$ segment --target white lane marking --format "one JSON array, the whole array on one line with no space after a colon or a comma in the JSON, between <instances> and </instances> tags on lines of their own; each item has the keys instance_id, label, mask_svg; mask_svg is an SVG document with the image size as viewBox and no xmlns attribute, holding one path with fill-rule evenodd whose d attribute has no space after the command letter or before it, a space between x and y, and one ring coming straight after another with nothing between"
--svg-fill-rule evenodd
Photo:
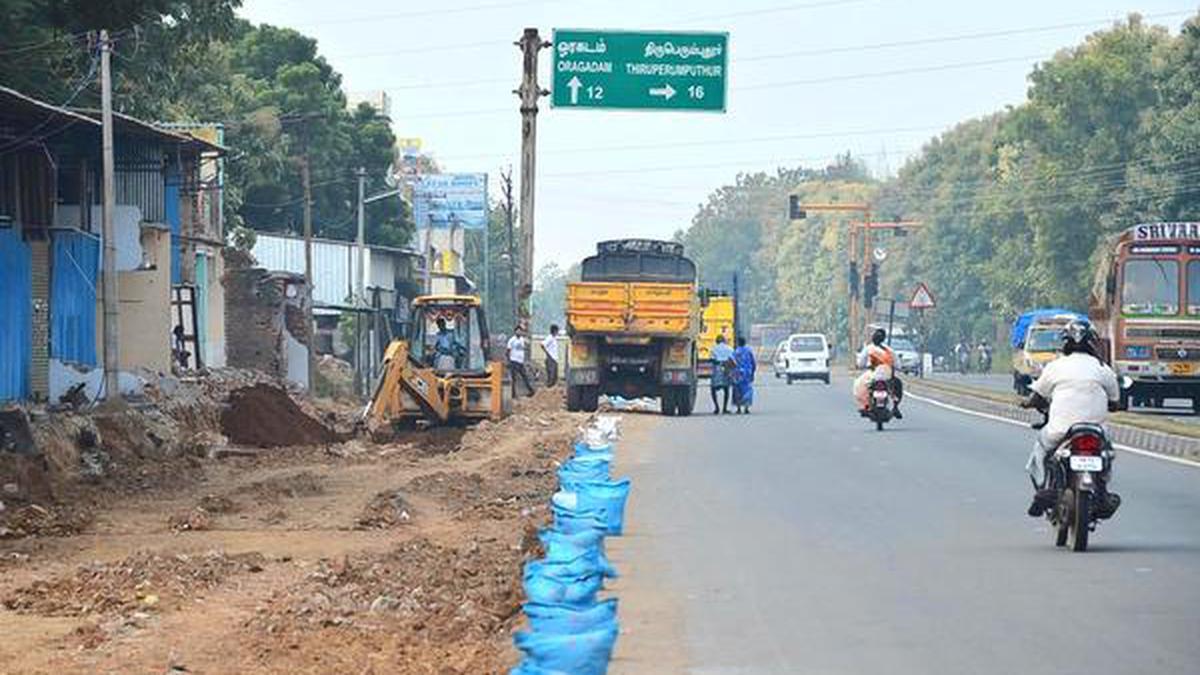
<instances>
[{"instance_id":1,"label":"white lane marking","mask_svg":"<svg viewBox=\"0 0 1200 675\"><path fill-rule=\"evenodd\" d=\"M1026 423L992 414L972 410L939 401L906 391L906 398L912 398L951 411L1007 424L1014 426L1029 427ZM1200 468L1200 462L1159 453L1114 442L1113 447L1122 451L1194 468Z\"/></svg>"}]
</instances>

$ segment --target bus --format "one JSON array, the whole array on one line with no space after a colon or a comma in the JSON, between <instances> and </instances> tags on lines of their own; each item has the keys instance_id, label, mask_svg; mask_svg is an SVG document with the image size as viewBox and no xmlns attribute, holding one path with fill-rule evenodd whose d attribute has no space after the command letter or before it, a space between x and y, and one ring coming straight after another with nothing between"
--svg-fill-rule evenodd
<instances>
[{"instance_id":1,"label":"bus","mask_svg":"<svg viewBox=\"0 0 1200 675\"><path fill-rule=\"evenodd\" d=\"M1159 408L1167 398L1190 399L1194 411L1200 412L1200 222L1159 222L1138 224L1119 234L1107 248L1093 288L1089 314L1103 341L1106 357L1119 376L1131 378L1133 385L1121 394L1135 404Z\"/></svg>"}]
</instances>

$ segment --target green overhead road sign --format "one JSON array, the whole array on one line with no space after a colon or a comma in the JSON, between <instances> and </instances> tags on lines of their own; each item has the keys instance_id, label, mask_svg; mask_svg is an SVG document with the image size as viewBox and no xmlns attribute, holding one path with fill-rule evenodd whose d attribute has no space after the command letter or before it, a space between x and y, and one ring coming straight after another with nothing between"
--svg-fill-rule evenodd
<instances>
[{"instance_id":1,"label":"green overhead road sign","mask_svg":"<svg viewBox=\"0 0 1200 675\"><path fill-rule=\"evenodd\" d=\"M553 36L553 75L552 106L562 108L710 111L723 112L726 107L726 92L728 56L728 33L642 32L555 29Z\"/></svg>"}]
</instances>

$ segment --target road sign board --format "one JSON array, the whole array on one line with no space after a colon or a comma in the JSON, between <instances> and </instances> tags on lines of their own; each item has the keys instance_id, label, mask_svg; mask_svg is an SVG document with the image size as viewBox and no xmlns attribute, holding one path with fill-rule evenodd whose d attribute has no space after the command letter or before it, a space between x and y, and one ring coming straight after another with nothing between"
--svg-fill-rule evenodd
<instances>
[{"instance_id":1,"label":"road sign board","mask_svg":"<svg viewBox=\"0 0 1200 675\"><path fill-rule=\"evenodd\" d=\"M643 32L571 29L555 29L553 37L553 79L551 103L553 107L572 108L703 111L725 112L726 92L728 56L728 33L672 32Z\"/></svg>"},{"instance_id":2,"label":"road sign board","mask_svg":"<svg viewBox=\"0 0 1200 675\"><path fill-rule=\"evenodd\" d=\"M414 181L414 220L418 228L448 228L483 229L488 221L487 176L482 173L467 174L425 174Z\"/></svg>"},{"instance_id":3,"label":"road sign board","mask_svg":"<svg viewBox=\"0 0 1200 675\"><path fill-rule=\"evenodd\" d=\"M920 310L933 308L937 305L934 297L925 283L921 282L915 289L909 304L910 309L920 309Z\"/></svg>"}]
</instances>

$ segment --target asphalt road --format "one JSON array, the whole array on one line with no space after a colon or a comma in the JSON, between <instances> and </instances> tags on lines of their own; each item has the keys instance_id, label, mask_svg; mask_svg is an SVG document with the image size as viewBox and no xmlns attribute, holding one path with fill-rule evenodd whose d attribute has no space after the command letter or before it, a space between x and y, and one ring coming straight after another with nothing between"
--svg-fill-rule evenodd
<instances>
[{"instance_id":1,"label":"asphalt road","mask_svg":"<svg viewBox=\"0 0 1200 675\"><path fill-rule=\"evenodd\" d=\"M622 470L633 478L628 535L616 549L617 563L630 562L620 588L623 633L614 673L866 673L1125 674L1200 672L1200 469L1125 453L1118 458L1114 488L1126 498L1120 513L1094 533L1090 551L1081 554L1055 548L1045 522L1025 516L1030 491L1023 469L1033 432L911 401L905 418L881 434L851 412L846 379L832 385L761 383L754 415L657 419L619 449Z\"/></svg>"}]
</instances>

